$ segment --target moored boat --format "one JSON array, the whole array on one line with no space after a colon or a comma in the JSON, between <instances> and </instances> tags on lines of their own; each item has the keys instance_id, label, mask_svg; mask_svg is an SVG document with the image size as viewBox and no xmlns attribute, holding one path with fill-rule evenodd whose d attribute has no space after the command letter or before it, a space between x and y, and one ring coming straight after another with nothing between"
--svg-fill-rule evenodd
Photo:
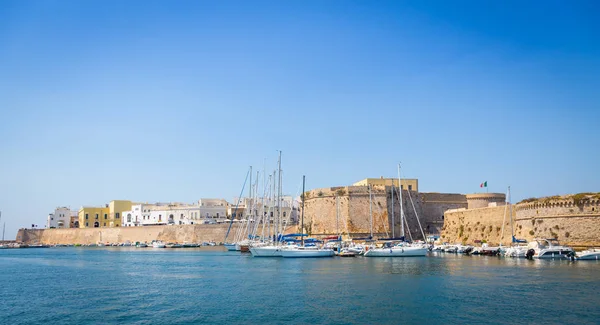
<instances>
[{"instance_id":1,"label":"moored boat","mask_svg":"<svg viewBox=\"0 0 600 325\"><path fill-rule=\"evenodd\" d=\"M287 258L304 258L327 257L334 257L335 253L333 249L313 247L300 246L298 247L293 247L286 249L280 251L282 257Z\"/></svg>"},{"instance_id":2,"label":"moored boat","mask_svg":"<svg viewBox=\"0 0 600 325\"><path fill-rule=\"evenodd\" d=\"M528 251L525 255L532 255L533 258L544 259L559 259L570 258L574 256L575 252L571 247L564 246L559 243L557 239L538 239L528 244Z\"/></svg>"},{"instance_id":3,"label":"moored boat","mask_svg":"<svg viewBox=\"0 0 600 325\"><path fill-rule=\"evenodd\" d=\"M161 241L155 241L152 243L152 247L155 248L166 248L166 245Z\"/></svg>"},{"instance_id":4,"label":"moored boat","mask_svg":"<svg viewBox=\"0 0 600 325\"><path fill-rule=\"evenodd\" d=\"M428 249L420 246L396 245L391 245L391 243L385 243L383 248L374 248L370 249L364 253L364 257L411 257L426 256Z\"/></svg>"},{"instance_id":5,"label":"moored boat","mask_svg":"<svg viewBox=\"0 0 600 325\"><path fill-rule=\"evenodd\" d=\"M590 249L575 253L578 260L600 260L600 249L596 248L590 248Z\"/></svg>"}]
</instances>

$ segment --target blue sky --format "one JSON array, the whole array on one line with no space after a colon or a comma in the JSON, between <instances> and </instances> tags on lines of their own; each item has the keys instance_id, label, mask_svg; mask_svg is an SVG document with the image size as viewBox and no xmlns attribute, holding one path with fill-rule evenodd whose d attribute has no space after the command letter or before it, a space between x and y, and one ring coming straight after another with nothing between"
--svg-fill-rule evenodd
<instances>
[{"instance_id":1,"label":"blue sky","mask_svg":"<svg viewBox=\"0 0 600 325\"><path fill-rule=\"evenodd\" d=\"M296 195L305 173L308 188L348 185L365 177L396 176L396 163L402 160L404 176L419 178L421 191L468 193L480 191L479 184L487 180L490 191L504 192L511 185L514 201L528 197L600 190L600 106L600 5L593 1L195 1L1 1L0 6L0 209L7 224L7 238L14 238L17 228L33 223L44 225L46 216L57 206L101 205L113 199L191 202L202 197L231 198L239 193L248 165L274 170L278 150L283 150L284 192Z\"/></svg>"}]
</instances>

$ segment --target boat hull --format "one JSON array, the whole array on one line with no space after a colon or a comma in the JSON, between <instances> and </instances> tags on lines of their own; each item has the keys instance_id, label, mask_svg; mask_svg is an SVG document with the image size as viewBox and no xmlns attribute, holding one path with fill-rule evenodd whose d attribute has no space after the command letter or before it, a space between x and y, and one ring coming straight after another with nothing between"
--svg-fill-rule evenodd
<instances>
[{"instance_id":1,"label":"boat hull","mask_svg":"<svg viewBox=\"0 0 600 325\"><path fill-rule=\"evenodd\" d=\"M600 260L600 251L596 251L592 252L582 252L583 254L577 256L577 259L580 260Z\"/></svg>"},{"instance_id":2,"label":"boat hull","mask_svg":"<svg viewBox=\"0 0 600 325\"><path fill-rule=\"evenodd\" d=\"M285 250L281 250L282 257L287 258L312 258L329 257L333 257L336 253L331 249L287 249Z\"/></svg>"},{"instance_id":3,"label":"boat hull","mask_svg":"<svg viewBox=\"0 0 600 325\"><path fill-rule=\"evenodd\" d=\"M229 251L236 251L236 244L224 244L225 248Z\"/></svg>"},{"instance_id":4,"label":"boat hull","mask_svg":"<svg viewBox=\"0 0 600 325\"><path fill-rule=\"evenodd\" d=\"M251 247L250 250L252 256L257 257L282 257L280 248L275 246L264 246L260 247Z\"/></svg>"},{"instance_id":5,"label":"boat hull","mask_svg":"<svg viewBox=\"0 0 600 325\"><path fill-rule=\"evenodd\" d=\"M364 255L366 257L415 257L426 256L428 250L426 248L414 247L395 247L391 248L377 248L368 250Z\"/></svg>"}]
</instances>

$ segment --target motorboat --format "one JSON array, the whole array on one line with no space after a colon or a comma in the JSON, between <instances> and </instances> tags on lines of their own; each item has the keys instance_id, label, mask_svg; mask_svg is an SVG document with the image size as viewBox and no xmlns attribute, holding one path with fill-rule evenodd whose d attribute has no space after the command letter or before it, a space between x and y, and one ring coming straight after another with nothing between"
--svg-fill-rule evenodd
<instances>
[{"instance_id":1,"label":"motorboat","mask_svg":"<svg viewBox=\"0 0 600 325\"><path fill-rule=\"evenodd\" d=\"M149 246L145 243L138 243L137 242L136 247L140 248L144 248Z\"/></svg>"},{"instance_id":2,"label":"motorboat","mask_svg":"<svg viewBox=\"0 0 600 325\"><path fill-rule=\"evenodd\" d=\"M316 246L293 246L286 249L282 249L280 252L283 258L307 258L328 257L332 257L336 255L333 249L325 248L319 248Z\"/></svg>"},{"instance_id":3,"label":"motorboat","mask_svg":"<svg viewBox=\"0 0 600 325\"><path fill-rule=\"evenodd\" d=\"M402 244L394 245L390 242L386 242L382 248L374 248L370 249L364 253L364 257L411 257L426 256L428 249L424 247L418 246L411 246Z\"/></svg>"},{"instance_id":4,"label":"motorboat","mask_svg":"<svg viewBox=\"0 0 600 325\"><path fill-rule=\"evenodd\" d=\"M533 258L546 259L553 259L568 258L574 256L575 252L571 247L564 246L559 243L557 239L537 239L534 241L529 243L528 248L528 252Z\"/></svg>"},{"instance_id":5,"label":"motorboat","mask_svg":"<svg viewBox=\"0 0 600 325\"><path fill-rule=\"evenodd\" d=\"M164 248L167 246L161 241L155 241L152 243L152 247L155 248Z\"/></svg>"},{"instance_id":6,"label":"motorboat","mask_svg":"<svg viewBox=\"0 0 600 325\"><path fill-rule=\"evenodd\" d=\"M514 246L507 248L505 253L503 254L507 257L524 258L525 258L527 253L528 247L524 245L517 245L519 246Z\"/></svg>"},{"instance_id":7,"label":"motorboat","mask_svg":"<svg viewBox=\"0 0 600 325\"><path fill-rule=\"evenodd\" d=\"M224 245L227 250L230 251L234 251L238 250L236 248L236 243L225 243Z\"/></svg>"},{"instance_id":8,"label":"motorboat","mask_svg":"<svg viewBox=\"0 0 600 325\"><path fill-rule=\"evenodd\" d=\"M575 253L578 260L600 260L600 249L598 248L590 248L590 249Z\"/></svg>"}]
</instances>

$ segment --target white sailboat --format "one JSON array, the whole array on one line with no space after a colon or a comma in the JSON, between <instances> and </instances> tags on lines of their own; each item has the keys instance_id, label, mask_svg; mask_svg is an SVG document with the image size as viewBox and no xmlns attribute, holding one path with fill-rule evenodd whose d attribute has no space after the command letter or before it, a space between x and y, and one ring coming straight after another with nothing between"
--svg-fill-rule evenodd
<instances>
[{"instance_id":1,"label":"white sailboat","mask_svg":"<svg viewBox=\"0 0 600 325\"><path fill-rule=\"evenodd\" d=\"M502 236L504 236L504 228L506 216L506 205L509 205L509 210L511 230L511 247L507 248L504 253L505 257L525 258L528 248L525 240L520 240L515 238L514 232L513 221L512 207L510 191L510 185L507 191L507 199L505 207L505 217L503 221L502 230Z\"/></svg>"},{"instance_id":2,"label":"white sailboat","mask_svg":"<svg viewBox=\"0 0 600 325\"><path fill-rule=\"evenodd\" d=\"M364 253L364 257L409 257L426 256L428 248L421 245L410 246L403 242L397 242L389 241L391 242L386 242L382 248L373 248ZM400 215L402 228L401 229L401 236L405 237L404 226L404 213L402 199L402 188L400 187L399 195L400 207ZM400 164L398 164L398 180L399 186L401 185L400 170Z\"/></svg>"},{"instance_id":3,"label":"white sailboat","mask_svg":"<svg viewBox=\"0 0 600 325\"><path fill-rule=\"evenodd\" d=\"M334 250L330 248L320 248L316 246L304 246L304 222L305 182L305 176L303 176L302 196L302 200L301 235L301 246L293 246L289 248L280 251L282 257L287 258L306 258L329 257L333 257L335 254Z\"/></svg>"}]
</instances>

